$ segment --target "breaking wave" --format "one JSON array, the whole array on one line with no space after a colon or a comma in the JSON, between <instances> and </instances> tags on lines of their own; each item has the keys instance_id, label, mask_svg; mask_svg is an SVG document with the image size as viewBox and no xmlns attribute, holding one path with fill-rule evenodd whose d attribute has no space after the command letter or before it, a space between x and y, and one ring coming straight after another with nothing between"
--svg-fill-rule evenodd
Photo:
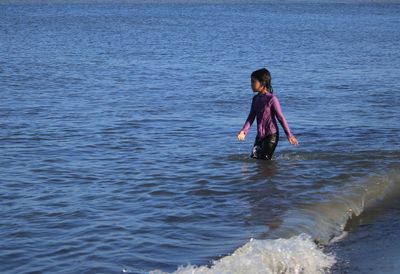
<instances>
[{"instance_id":1,"label":"breaking wave","mask_svg":"<svg viewBox=\"0 0 400 274\"><path fill-rule=\"evenodd\" d=\"M324 253L324 246L344 238L346 234L344 230L347 222L367 209L376 206L378 201L400 197L400 177L394 172L378 176L373 176L366 178L362 178L363 182L359 182L349 185L339 193L333 193L324 201L317 203L302 204L287 212L280 227L271 233L271 239L251 239L231 254L216 260L212 261L210 265L197 266L189 264L185 266L179 266L174 274L197 273L203 273L207 274L216 273L220 274L227 273L255 273L297 273L307 273L311 274L326 273L336 262L335 253ZM159 270L152 270L150 274L162 274L166 273Z\"/></svg>"}]
</instances>

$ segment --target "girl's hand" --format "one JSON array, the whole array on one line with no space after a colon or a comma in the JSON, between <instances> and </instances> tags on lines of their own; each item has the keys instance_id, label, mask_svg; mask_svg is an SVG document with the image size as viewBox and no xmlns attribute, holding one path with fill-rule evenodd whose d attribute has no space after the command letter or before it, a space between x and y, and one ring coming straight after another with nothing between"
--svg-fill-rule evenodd
<instances>
[{"instance_id":1,"label":"girl's hand","mask_svg":"<svg viewBox=\"0 0 400 274\"><path fill-rule=\"evenodd\" d=\"M296 138L295 138L293 135L289 137L289 140L290 144L294 145L298 145L299 144Z\"/></svg>"},{"instance_id":2,"label":"girl's hand","mask_svg":"<svg viewBox=\"0 0 400 274\"><path fill-rule=\"evenodd\" d=\"M240 131L238 135L237 134L237 138L241 141L245 140L245 135L244 131Z\"/></svg>"}]
</instances>

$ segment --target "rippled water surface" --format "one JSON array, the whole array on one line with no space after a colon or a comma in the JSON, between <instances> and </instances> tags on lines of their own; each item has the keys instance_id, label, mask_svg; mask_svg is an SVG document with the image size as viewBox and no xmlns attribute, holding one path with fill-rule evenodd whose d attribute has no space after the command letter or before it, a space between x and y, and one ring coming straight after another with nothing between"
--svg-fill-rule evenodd
<instances>
[{"instance_id":1,"label":"rippled water surface","mask_svg":"<svg viewBox=\"0 0 400 274\"><path fill-rule=\"evenodd\" d=\"M0 7L0 273L114 273L173 272L180 266L188 266L182 272L194 270L194 265L203 266L203 270L218 273L272 273L283 269L271 263L273 258L285 265L282 272L291 273L301 268L308 273L320 273L333 269L349 269L334 254L323 249L336 237L341 237L351 214L360 215L368 206L376 213L383 206L375 200L399 198L400 138L400 82L400 5L395 3L352 2L346 3L289 2L285 3L263 2L251 4L229 2L207 3L178 3L90 2L48 4L44 2L14 3L2 1ZM245 142L239 142L236 137L247 116L251 104L250 72L265 66L272 72L274 89L290 127L300 143L298 147L290 146L281 127L281 137L272 162L249 159L256 132L255 121ZM358 252L348 247L364 241L362 235L350 238L341 252L357 258ZM369 218L381 220L389 228L385 235L398 235L393 218L384 218L383 214ZM375 225L360 231L372 234L379 230ZM354 258L354 264L363 265L367 261ZM373 248L373 241L362 245L364 249ZM352 273L362 273L363 267L354 267ZM392 247L391 254L400 254L399 248ZM386 215L396 208L385 206ZM236 260L232 260L232 252L237 252ZM357 224L350 234L357 233Z\"/></svg>"}]
</instances>

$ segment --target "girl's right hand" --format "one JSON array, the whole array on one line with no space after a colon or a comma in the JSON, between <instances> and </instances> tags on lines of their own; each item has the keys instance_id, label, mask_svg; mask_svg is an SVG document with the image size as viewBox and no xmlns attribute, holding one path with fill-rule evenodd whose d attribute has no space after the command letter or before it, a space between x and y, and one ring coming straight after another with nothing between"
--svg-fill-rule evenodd
<instances>
[{"instance_id":1,"label":"girl's right hand","mask_svg":"<svg viewBox=\"0 0 400 274\"><path fill-rule=\"evenodd\" d=\"M293 145L298 145L299 144L296 138L292 135L292 136L289 137L289 143Z\"/></svg>"},{"instance_id":2,"label":"girl's right hand","mask_svg":"<svg viewBox=\"0 0 400 274\"><path fill-rule=\"evenodd\" d=\"M241 141L245 140L245 135L244 131L240 131L238 135L237 134L237 138Z\"/></svg>"}]
</instances>

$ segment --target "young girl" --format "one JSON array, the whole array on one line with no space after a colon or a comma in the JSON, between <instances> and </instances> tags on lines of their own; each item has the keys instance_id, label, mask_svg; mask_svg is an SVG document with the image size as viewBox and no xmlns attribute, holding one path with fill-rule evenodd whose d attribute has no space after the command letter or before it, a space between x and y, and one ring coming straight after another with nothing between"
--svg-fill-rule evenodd
<instances>
[{"instance_id":1,"label":"young girl","mask_svg":"<svg viewBox=\"0 0 400 274\"><path fill-rule=\"evenodd\" d=\"M257 116L257 134L251 155L252 158L267 160L271 160L279 139L279 129L275 117L278 119L284 130L290 144L298 145L298 141L291 132L284 116L282 112L278 98L273 93L271 82L271 77L270 73L266 68L262 68L251 73L251 85L253 92L259 93L253 96L250 112L246 121L243 127L237 136L239 140L243 141L245 138L256 116Z\"/></svg>"}]
</instances>

